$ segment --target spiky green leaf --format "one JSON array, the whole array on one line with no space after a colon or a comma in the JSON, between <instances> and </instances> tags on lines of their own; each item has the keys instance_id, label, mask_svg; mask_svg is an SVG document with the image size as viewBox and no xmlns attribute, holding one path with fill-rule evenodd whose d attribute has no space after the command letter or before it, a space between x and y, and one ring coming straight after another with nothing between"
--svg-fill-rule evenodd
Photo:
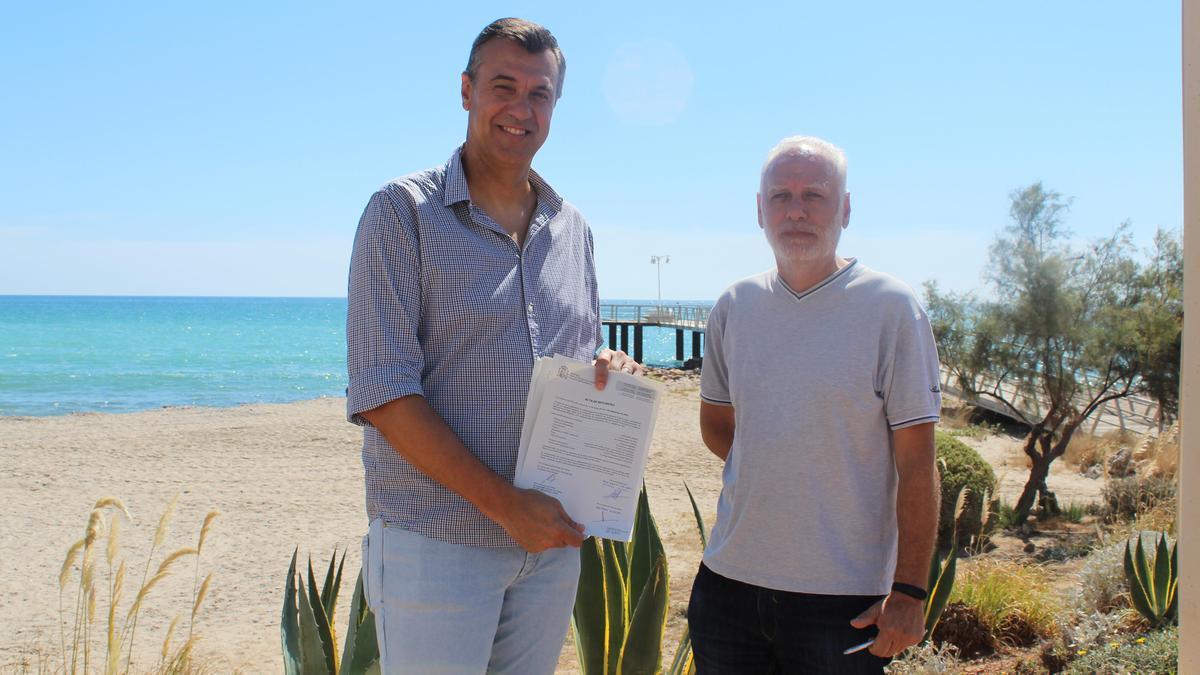
<instances>
[{"instance_id":1,"label":"spiky green leaf","mask_svg":"<svg viewBox=\"0 0 1200 675\"><path fill-rule=\"evenodd\" d=\"M628 594L631 600L630 612L636 611L636 601L652 573L653 562L665 553L656 524L651 515L646 489L643 484L639 497L635 517L634 535L631 543L630 562L628 576Z\"/></svg>"},{"instance_id":2,"label":"spiky green leaf","mask_svg":"<svg viewBox=\"0 0 1200 675\"><path fill-rule=\"evenodd\" d=\"M695 499L685 481L685 486L693 511L694 516L700 536L702 550L707 549L707 533L705 524L699 508Z\"/></svg>"},{"instance_id":3,"label":"spiky green leaf","mask_svg":"<svg viewBox=\"0 0 1200 675\"><path fill-rule=\"evenodd\" d=\"M298 548L294 551L291 561L285 586L284 599L281 616L281 638L285 675L302 675L299 619L297 605L296 565L298 553Z\"/></svg>"},{"instance_id":4,"label":"spiky green leaf","mask_svg":"<svg viewBox=\"0 0 1200 675\"><path fill-rule=\"evenodd\" d=\"M608 641L606 596L604 584L603 556L602 545L596 537L590 537L582 543L580 550L580 573L576 599L572 617L572 624L578 661L583 675L601 675L605 672L605 652Z\"/></svg>"},{"instance_id":5,"label":"spiky green leaf","mask_svg":"<svg viewBox=\"0 0 1200 675\"><path fill-rule=\"evenodd\" d=\"M617 673L629 673L648 674L661 672L662 637L666 622L668 602L668 575L665 555L659 555L654 561L650 577L643 588L629 623L626 638L621 650Z\"/></svg>"},{"instance_id":6,"label":"spiky green leaf","mask_svg":"<svg viewBox=\"0 0 1200 675\"><path fill-rule=\"evenodd\" d=\"M1139 574L1133 551L1132 542L1126 542L1126 547L1124 559L1124 567L1127 581L1129 585L1131 601L1135 608L1140 613L1148 620L1152 622L1156 621L1156 615L1148 600L1146 587Z\"/></svg>"},{"instance_id":7,"label":"spiky green leaf","mask_svg":"<svg viewBox=\"0 0 1200 675\"><path fill-rule=\"evenodd\" d=\"M367 606L364 595L362 575L360 570L353 595L346 640L341 661L341 674L346 675L363 675L379 672L379 656L374 615Z\"/></svg>"},{"instance_id":8,"label":"spiky green leaf","mask_svg":"<svg viewBox=\"0 0 1200 675\"><path fill-rule=\"evenodd\" d=\"M605 651L605 672L609 675L618 675L617 667L621 648L628 624L629 601L622 563L624 559L624 548L611 540L603 539L602 544L604 556L603 561L604 586L607 629L606 633L607 643Z\"/></svg>"},{"instance_id":9,"label":"spiky green leaf","mask_svg":"<svg viewBox=\"0 0 1200 675\"><path fill-rule=\"evenodd\" d=\"M943 563L939 556L935 555L931 563L931 569L929 589L925 605L925 629L924 640L930 639L950 598L955 579L957 558L956 552L952 549L948 554Z\"/></svg>"},{"instance_id":10,"label":"spiky green leaf","mask_svg":"<svg viewBox=\"0 0 1200 675\"><path fill-rule=\"evenodd\" d=\"M301 587L297 593L299 625L299 672L303 675L313 675L319 673L335 673L328 666L315 611L323 611L318 603L310 603L310 592ZM311 591L314 596L316 591Z\"/></svg>"},{"instance_id":11,"label":"spiky green leaf","mask_svg":"<svg viewBox=\"0 0 1200 675\"><path fill-rule=\"evenodd\" d=\"M310 605L316 626L319 640L319 645L326 664L326 670L330 675L334 675L338 672L336 646L332 632L330 618L325 612L315 579L310 558L308 565L308 589Z\"/></svg>"},{"instance_id":12,"label":"spiky green leaf","mask_svg":"<svg viewBox=\"0 0 1200 675\"><path fill-rule=\"evenodd\" d=\"M1155 608L1161 617L1166 615L1169 604L1169 598L1168 594L1171 583L1171 560L1167 542L1167 536L1165 532L1159 536L1155 552L1153 588L1155 596Z\"/></svg>"},{"instance_id":13,"label":"spiky green leaf","mask_svg":"<svg viewBox=\"0 0 1200 675\"><path fill-rule=\"evenodd\" d=\"M683 675L692 659L690 635L690 630L685 623L680 640L671 663L669 667L666 671L667 675Z\"/></svg>"}]
</instances>

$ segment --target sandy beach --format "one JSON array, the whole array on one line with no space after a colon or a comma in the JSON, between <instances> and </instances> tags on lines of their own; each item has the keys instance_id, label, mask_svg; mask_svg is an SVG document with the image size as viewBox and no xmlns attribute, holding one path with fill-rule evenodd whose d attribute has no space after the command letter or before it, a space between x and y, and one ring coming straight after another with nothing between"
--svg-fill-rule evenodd
<instances>
[{"instance_id":1,"label":"sandy beach","mask_svg":"<svg viewBox=\"0 0 1200 675\"><path fill-rule=\"evenodd\" d=\"M285 572L294 547L309 555L319 575L335 548L346 551L346 577L337 626L342 631L355 575L360 565L360 539L365 530L359 429L344 421L344 399L328 398L289 404L245 406L225 409L177 408L125 414L88 414L41 418L0 418L0 501L0 544L4 553L0 589L0 667L36 645L55 647L59 640L58 573L68 547L82 536L92 504L106 495L123 499L134 520L123 527L121 553L135 570L134 588L162 509L177 492L180 500L164 549L193 546L203 518L211 508L221 511L199 561L199 576L213 572L212 587L195 630L202 635L197 654L215 672L280 673L279 617ZM696 380L673 382L657 423L646 480L651 504L668 552L672 591L668 634L676 637L684 622L682 613L701 551L683 481L689 484L711 526L720 484L720 462L703 448L697 426L699 403ZM167 624L176 613L183 613L185 633L193 586L193 559L186 560L147 600L137 635L138 664L156 663ZM1002 492L1011 502L1024 480L1024 463L1012 438L995 436L969 443L980 448L1002 478ZM1068 500L1093 498L1101 484L1056 465L1049 484ZM576 672L573 648L567 644L558 671Z\"/></svg>"}]
</instances>

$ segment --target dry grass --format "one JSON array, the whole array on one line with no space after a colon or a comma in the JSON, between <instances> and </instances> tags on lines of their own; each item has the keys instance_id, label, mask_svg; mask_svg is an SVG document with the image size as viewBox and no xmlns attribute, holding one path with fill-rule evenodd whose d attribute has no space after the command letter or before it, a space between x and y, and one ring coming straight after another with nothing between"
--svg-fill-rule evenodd
<instances>
[{"instance_id":1,"label":"dry grass","mask_svg":"<svg viewBox=\"0 0 1200 675\"><path fill-rule=\"evenodd\" d=\"M172 498L159 521L143 570L142 580L127 602L125 592L128 564L120 555L122 522L131 522L128 510L119 500L108 497L97 501L89 515L83 538L70 546L58 574L59 588L59 645L53 654L41 644L27 650L28 656L13 663L0 665L0 672L29 673L123 673L138 672L167 673L194 673L208 670L191 658L199 635L194 630L195 620L208 589L211 575L198 585L199 554L217 512L210 512L206 518L196 547L183 547L164 555L151 575L155 555L165 544L176 501ZM160 658L154 667L134 663L133 656L141 610L155 588L179 562L190 557L195 557L193 594L188 603L188 634L176 647L172 640L184 614L179 614L173 619L159 650Z\"/></svg>"},{"instance_id":2,"label":"dry grass","mask_svg":"<svg viewBox=\"0 0 1200 675\"><path fill-rule=\"evenodd\" d=\"M1058 629L1057 615L1059 602L1051 590L1050 577L1041 566L1020 563L1016 561L984 558L961 567L950 599L972 609L980 622L1002 643L1017 646L1026 646L1040 639L1054 635Z\"/></svg>"},{"instance_id":3,"label":"dry grass","mask_svg":"<svg viewBox=\"0 0 1200 675\"><path fill-rule=\"evenodd\" d=\"M948 396L943 399L939 429L955 437L984 438L997 432L997 427L980 421L978 408L959 399Z\"/></svg>"},{"instance_id":4,"label":"dry grass","mask_svg":"<svg viewBox=\"0 0 1200 675\"><path fill-rule=\"evenodd\" d=\"M1123 447L1135 447L1141 438L1132 432L1116 430L1098 436L1082 433L1076 433L1072 438L1062 459L1083 474L1094 466L1099 465L1103 469L1109 457Z\"/></svg>"},{"instance_id":5,"label":"dry grass","mask_svg":"<svg viewBox=\"0 0 1200 675\"><path fill-rule=\"evenodd\" d=\"M1165 531L1174 536L1176 532L1178 519L1177 504L1176 500L1165 500L1141 512L1135 520L1133 526L1133 531L1155 531L1160 532Z\"/></svg>"},{"instance_id":6,"label":"dry grass","mask_svg":"<svg viewBox=\"0 0 1200 675\"><path fill-rule=\"evenodd\" d=\"M1106 461L1122 447L1133 448L1132 462L1140 475L1173 477L1178 473L1179 459L1179 423L1177 422L1161 434L1142 436L1126 431L1112 431L1099 436L1081 433L1073 437L1062 460L1083 473L1097 465L1106 470Z\"/></svg>"},{"instance_id":7,"label":"dry grass","mask_svg":"<svg viewBox=\"0 0 1200 675\"><path fill-rule=\"evenodd\" d=\"M1174 478L1178 475L1180 450L1179 446L1180 424L1176 422L1162 434L1156 437L1148 437L1135 454L1135 460L1143 462L1149 474L1170 478Z\"/></svg>"}]
</instances>

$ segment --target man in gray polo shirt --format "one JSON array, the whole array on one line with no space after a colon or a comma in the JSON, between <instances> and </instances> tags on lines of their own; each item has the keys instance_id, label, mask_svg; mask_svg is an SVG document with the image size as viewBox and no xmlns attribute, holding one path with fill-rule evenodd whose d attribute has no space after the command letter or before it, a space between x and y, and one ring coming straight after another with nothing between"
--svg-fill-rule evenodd
<instances>
[{"instance_id":1,"label":"man in gray polo shirt","mask_svg":"<svg viewBox=\"0 0 1200 675\"><path fill-rule=\"evenodd\" d=\"M581 214L530 167L546 137L564 79L565 61L554 37L544 27L519 19L501 19L485 27L473 44L461 82L462 107L468 112L466 141L444 165L392 180L374 194L363 213L354 245L349 284L347 414L364 429L362 454L370 531L364 543L364 587L375 616L383 673L552 673L562 647L576 590L582 529L551 496L512 486L526 397L535 358L557 354L588 361L596 356L596 386L603 388L608 368L636 372L642 369L622 352L597 351L601 338L591 232Z\"/></svg>"},{"instance_id":2,"label":"man in gray polo shirt","mask_svg":"<svg viewBox=\"0 0 1200 675\"><path fill-rule=\"evenodd\" d=\"M776 269L739 281L721 296L710 314L701 386L701 432L708 449L726 461L716 523L692 591L688 617L699 673L814 672L880 672L890 658L922 638L924 589L936 531L938 502L933 429L940 410L937 352L925 313L907 285L836 253L840 232L850 223L844 152L822 139L792 136L771 150L762 170L757 216L776 258ZM842 652L872 640L870 646L847 655Z\"/></svg>"}]
</instances>

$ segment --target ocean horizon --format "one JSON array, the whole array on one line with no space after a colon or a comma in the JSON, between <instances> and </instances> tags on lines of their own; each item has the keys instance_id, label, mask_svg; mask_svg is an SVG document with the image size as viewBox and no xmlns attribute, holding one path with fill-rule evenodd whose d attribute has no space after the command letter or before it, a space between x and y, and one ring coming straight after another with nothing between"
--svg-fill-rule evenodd
<instances>
[{"instance_id":1,"label":"ocean horizon","mask_svg":"<svg viewBox=\"0 0 1200 675\"><path fill-rule=\"evenodd\" d=\"M306 298L300 297L40 295L0 295L0 416L48 416L94 412L129 412L179 406L228 407L253 403L278 403L345 395L345 297ZM647 327L644 338L644 361L651 366L676 367L674 330ZM710 301L603 299L601 304L630 304L695 307L711 307Z\"/></svg>"}]
</instances>

